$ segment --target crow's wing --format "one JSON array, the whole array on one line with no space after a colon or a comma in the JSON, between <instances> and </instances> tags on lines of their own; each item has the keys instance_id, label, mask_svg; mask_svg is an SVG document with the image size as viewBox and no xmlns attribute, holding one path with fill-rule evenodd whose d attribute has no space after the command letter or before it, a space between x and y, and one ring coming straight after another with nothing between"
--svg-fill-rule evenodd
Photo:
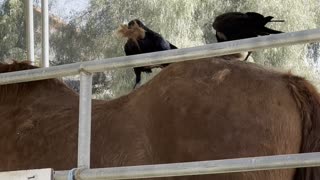
<instances>
[{"instance_id":1,"label":"crow's wing","mask_svg":"<svg viewBox=\"0 0 320 180\"><path fill-rule=\"evenodd\" d=\"M136 43L132 40L128 40L125 45L124 48L125 53L127 56L131 55L140 54L141 52L140 48L138 47Z\"/></svg>"}]
</instances>

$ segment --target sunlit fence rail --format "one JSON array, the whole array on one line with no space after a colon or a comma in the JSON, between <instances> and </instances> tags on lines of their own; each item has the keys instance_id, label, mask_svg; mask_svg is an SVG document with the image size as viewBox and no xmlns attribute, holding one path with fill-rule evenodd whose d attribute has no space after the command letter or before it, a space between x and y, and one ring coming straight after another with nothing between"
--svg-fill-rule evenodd
<instances>
[{"instance_id":1,"label":"sunlit fence rail","mask_svg":"<svg viewBox=\"0 0 320 180\"><path fill-rule=\"evenodd\" d=\"M221 173L285 168L320 166L320 153L311 153L292 155L286 155L235 159L172 164L129 167L90 169L90 147L91 113L91 101L92 73L104 71L109 69L152 65L202 59L203 58L218 56L260 49L303 43L307 43L320 41L320 29L310 30L280 34L240 40L206 45L197 47L158 52L138 55L97 60L45 68L6 73L0 74L0 85L46 79L64 76L79 74L81 83L80 90L79 127L78 150L78 167L85 168L77 173L81 179L128 179L154 177L162 177ZM67 171L56 171L54 177L56 179L67 179Z\"/></svg>"},{"instance_id":2,"label":"sunlit fence rail","mask_svg":"<svg viewBox=\"0 0 320 180\"><path fill-rule=\"evenodd\" d=\"M92 169L78 170L81 172L78 176L79 179L84 180L99 180L106 179L110 180L123 179L134 179L147 178L166 177L179 176L194 175L215 174L228 173L263 170L281 169L303 167L311 167L320 166L320 153L305 153L303 154L285 155L269 156L249 158L244 158L220 160L206 161L182 163L138 166ZM55 180L66 180L68 176L69 171L57 171L54 175Z\"/></svg>"},{"instance_id":3,"label":"sunlit fence rail","mask_svg":"<svg viewBox=\"0 0 320 180\"><path fill-rule=\"evenodd\" d=\"M117 68L131 67L153 65L158 64L178 62L191 60L195 60L203 58L218 56L260 49L303 43L308 43L320 41L320 29L310 30L272 35L227 42L217 43L195 47L144 54L138 55L119 57L83 62L57 66L48 68L41 68L33 70L6 73L0 75L0 84L14 83L32 81L57 77L62 76L74 75L79 74L80 71L91 72L101 72L105 70Z\"/></svg>"}]
</instances>

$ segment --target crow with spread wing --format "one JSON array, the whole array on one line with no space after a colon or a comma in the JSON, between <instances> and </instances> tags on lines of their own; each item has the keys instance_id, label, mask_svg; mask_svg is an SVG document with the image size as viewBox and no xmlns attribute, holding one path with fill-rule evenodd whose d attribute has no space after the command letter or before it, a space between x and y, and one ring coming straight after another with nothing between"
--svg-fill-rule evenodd
<instances>
[{"instance_id":1,"label":"crow with spread wing","mask_svg":"<svg viewBox=\"0 0 320 180\"><path fill-rule=\"evenodd\" d=\"M125 53L127 56L132 55L162 51L173 49L177 49L177 47L173 45L162 37L160 34L153 31L147 27L140 21L140 20L136 19L129 22L128 25L122 25L118 31L118 32L122 37L126 37L128 39L124 47ZM161 67L160 68L165 67L170 64L160 64L162 65L149 66L139 67L135 67L134 70L136 76L136 80L134 88L140 83L141 79L141 72L151 73L153 68Z\"/></svg>"}]
</instances>

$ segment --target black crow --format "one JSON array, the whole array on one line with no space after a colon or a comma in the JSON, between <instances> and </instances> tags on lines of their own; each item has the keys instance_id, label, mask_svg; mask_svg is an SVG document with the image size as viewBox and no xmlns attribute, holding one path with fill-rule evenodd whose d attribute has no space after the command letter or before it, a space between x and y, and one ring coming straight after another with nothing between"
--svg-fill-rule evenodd
<instances>
[{"instance_id":1,"label":"black crow","mask_svg":"<svg viewBox=\"0 0 320 180\"><path fill-rule=\"evenodd\" d=\"M253 12L242 13L238 12L228 12L230 13L225 13L221 15L217 16L213 23L213 27L216 31L216 37L218 42L237 40L242 39L266 35L282 33L281 31L274 30L264 26L269 22L284 22L284 20L272 20L274 17L270 16L265 17L259 13ZM246 61L251 53L250 51L244 61Z\"/></svg>"},{"instance_id":2,"label":"black crow","mask_svg":"<svg viewBox=\"0 0 320 180\"><path fill-rule=\"evenodd\" d=\"M128 25L122 25L118 32L121 36L128 38L128 39L124 47L125 52L127 56L131 55L161 51L173 49L177 49L177 47L173 45L162 37L160 34L153 31L147 27L140 21L140 20L136 19L129 22ZM170 64L160 64L162 65L149 66L139 67L135 67L134 70L136 77L136 82L134 88L140 83L141 79L141 72L151 73L153 68L159 67L161 68L165 67Z\"/></svg>"}]
</instances>

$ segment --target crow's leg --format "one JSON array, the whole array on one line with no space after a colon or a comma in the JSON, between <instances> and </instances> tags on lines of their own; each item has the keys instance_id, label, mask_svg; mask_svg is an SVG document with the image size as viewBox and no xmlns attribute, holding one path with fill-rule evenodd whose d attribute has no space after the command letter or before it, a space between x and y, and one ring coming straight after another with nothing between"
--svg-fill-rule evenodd
<instances>
[{"instance_id":1,"label":"crow's leg","mask_svg":"<svg viewBox=\"0 0 320 180\"><path fill-rule=\"evenodd\" d=\"M136 68L134 68L134 72L136 77L136 81L134 86L134 90L139 83L140 83L141 79L141 75L142 69L138 67Z\"/></svg>"}]
</instances>

